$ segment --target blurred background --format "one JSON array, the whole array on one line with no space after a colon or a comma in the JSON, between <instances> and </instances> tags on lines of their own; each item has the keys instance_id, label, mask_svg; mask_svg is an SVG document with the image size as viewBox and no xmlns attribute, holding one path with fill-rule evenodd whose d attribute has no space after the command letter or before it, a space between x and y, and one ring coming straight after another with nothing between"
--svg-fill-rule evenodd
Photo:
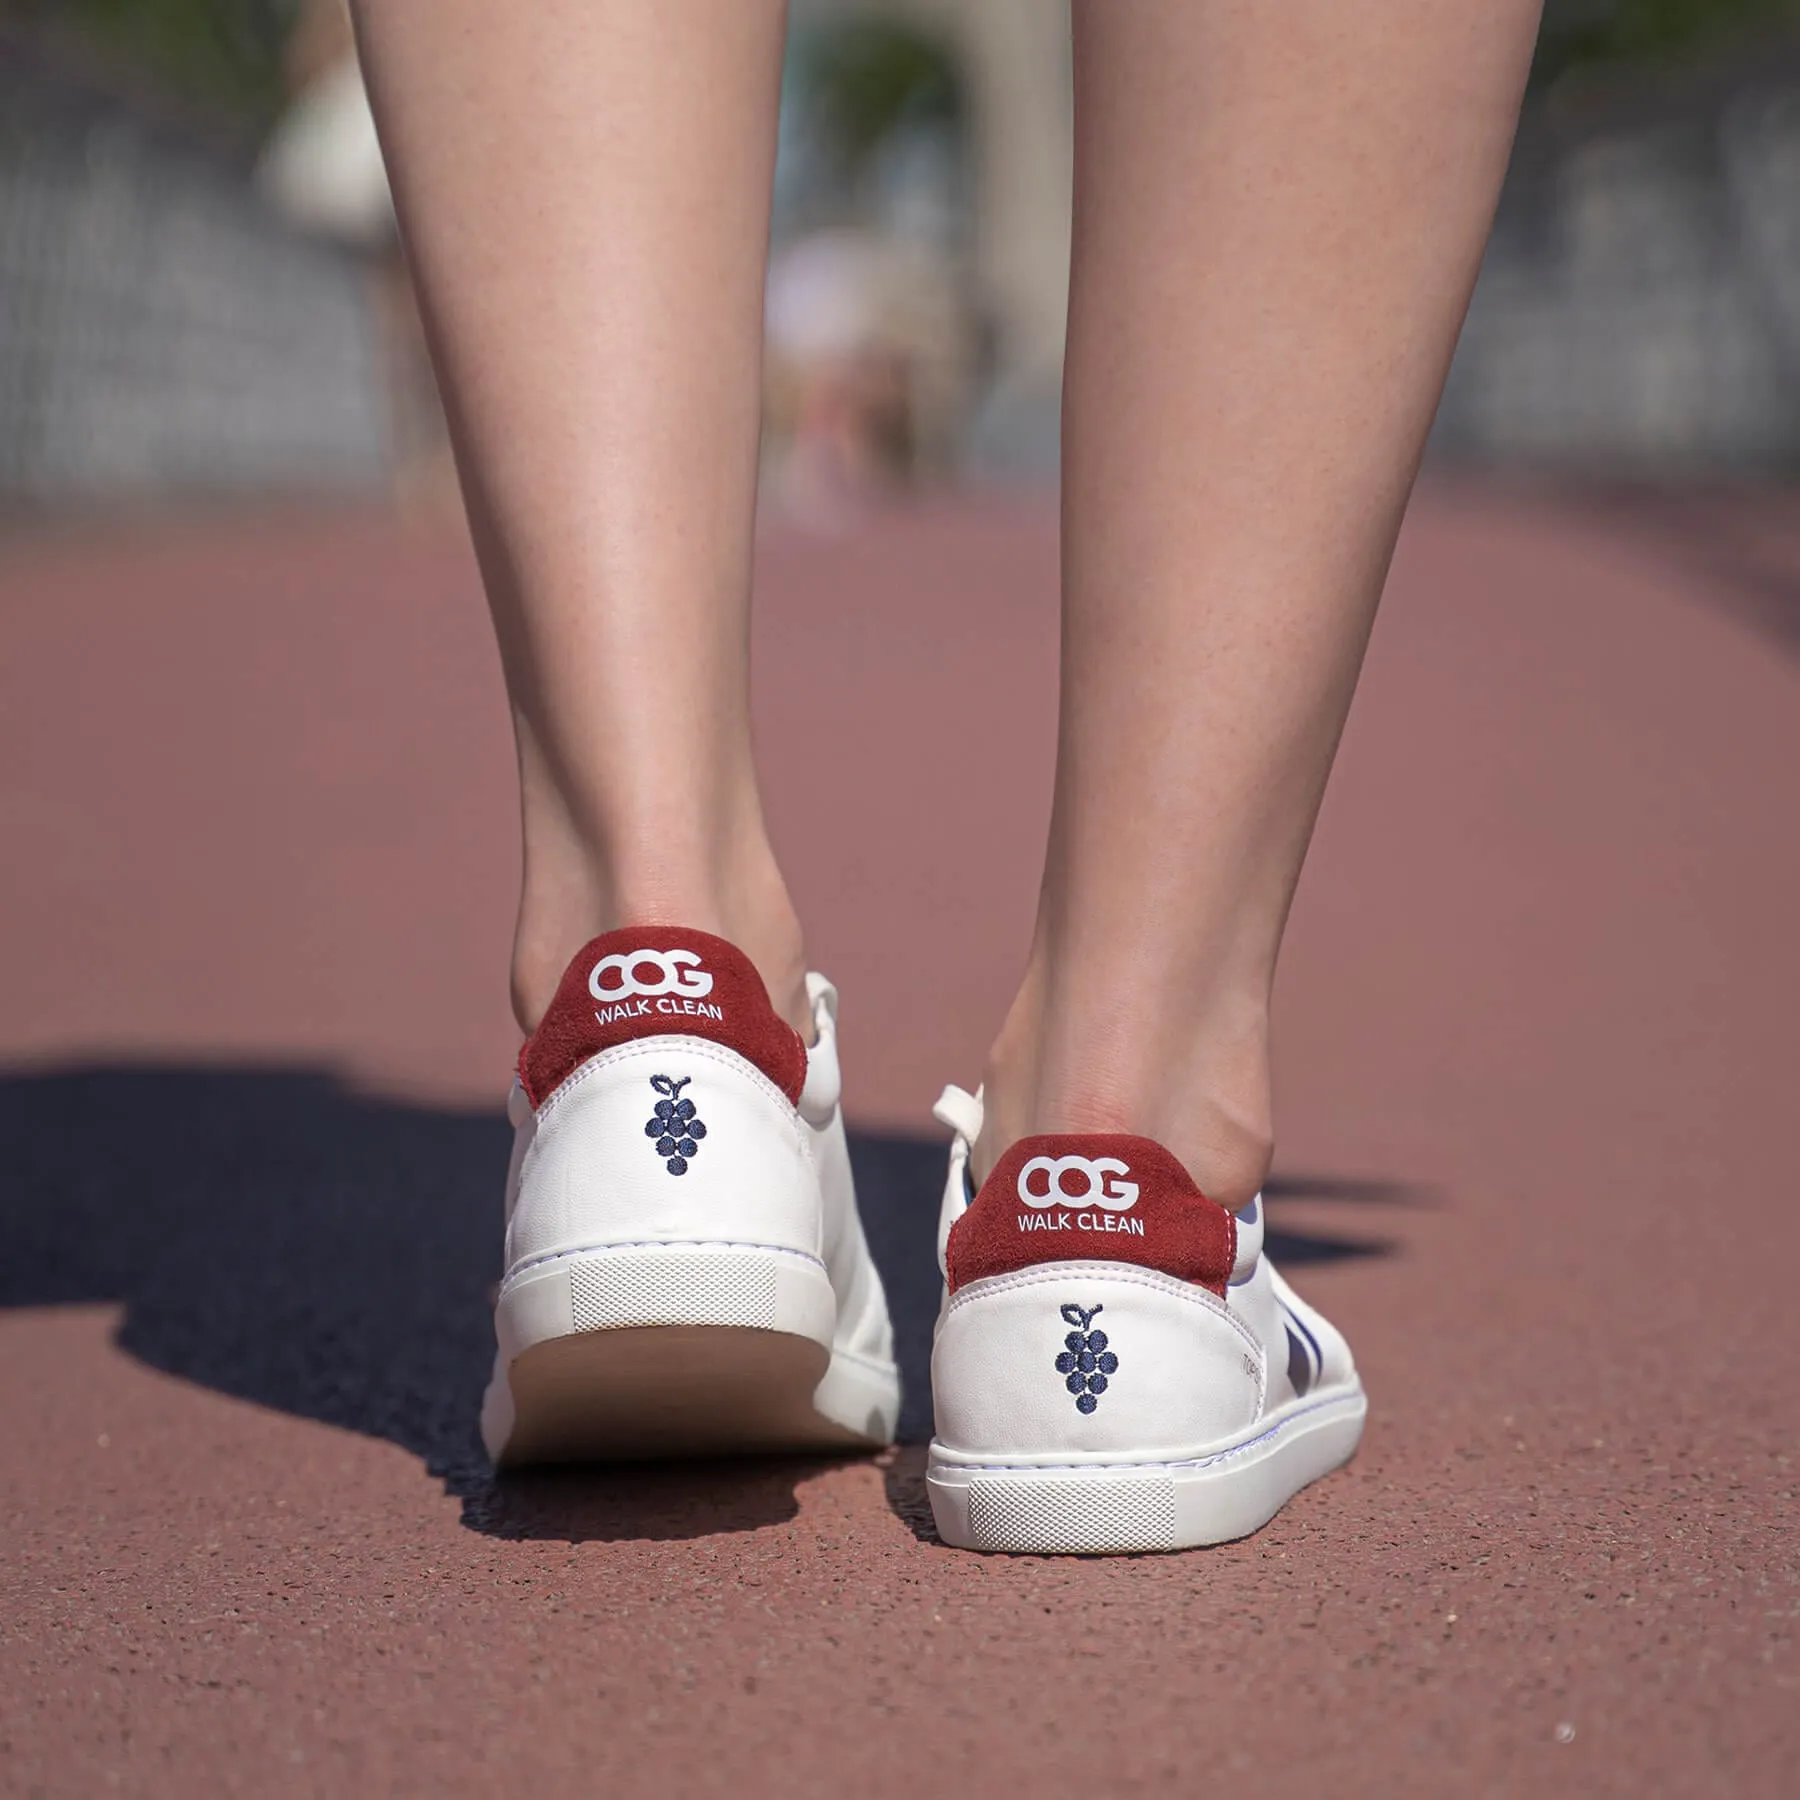
<instances>
[{"instance_id":1,"label":"blurred background","mask_svg":"<svg viewBox=\"0 0 1800 1800\"><path fill-rule=\"evenodd\" d=\"M769 823L817 963L839 983L852 1157L909 1384L902 1450L883 1463L491 1480L472 1430L491 1340L514 1027L505 981L519 858L508 709L340 0L0 0L0 1517L0 1788L45 1794L577 1793L916 1794L920 1745L967 1786L1182 1795L1219 1762L1273 1794L1522 1793L1799 1793L1791 1533L1800 1209L1792 1201L1800 705L1800 0L1551 0L1516 157L1294 912L1276 997L1275 1253L1350 1336L1377 1406L1360 1459L1251 1542L1194 1560L972 1567L934 1545L922 1493L943 1082L974 1083L1023 963L1039 880L1057 727L1057 406L1069 236L1070 74L1065 9L1046 0L793 0L767 309L764 495L755 570L754 720Z\"/></svg>"},{"instance_id":2,"label":"blurred background","mask_svg":"<svg viewBox=\"0 0 1800 1800\"><path fill-rule=\"evenodd\" d=\"M318 492L428 496L446 487L439 423L397 255L381 162L339 0L4 0L0 24L0 500L15 509ZM1787 469L1800 442L1800 11L1788 0L1551 0L1515 169L1436 435L1440 460L1658 477ZM782 505L817 509L868 489L963 480L1033 482L1054 471L1070 142L1066 18L1030 0L797 0L787 73L768 311L768 484Z\"/></svg>"}]
</instances>

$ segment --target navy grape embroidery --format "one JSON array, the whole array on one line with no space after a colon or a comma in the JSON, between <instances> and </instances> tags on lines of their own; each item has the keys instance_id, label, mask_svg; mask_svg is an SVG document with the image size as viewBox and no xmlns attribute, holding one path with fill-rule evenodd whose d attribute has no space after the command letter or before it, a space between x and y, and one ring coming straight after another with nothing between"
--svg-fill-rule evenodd
<instances>
[{"instance_id":1,"label":"navy grape embroidery","mask_svg":"<svg viewBox=\"0 0 1800 1800\"><path fill-rule=\"evenodd\" d=\"M1119 1365L1119 1358L1109 1347L1108 1335L1103 1329L1088 1330L1092 1320L1103 1308L1100 1304L1088 1309L1064 1304L1060 1310L1062 1319L1074 1328L1064 1339L1065 1349L1056 1357L1055 1370L1065 1377L1065 1387L1075 1398L1076 1408L1083 1414L1092 1414Z\"/></svg>"},{"instance_id":2,"label":"navy grape embroidery","mask_svg":"<svg viewBox=\"0 0 1800 1800\"><path fill-rule=\"evenodd\" d=\"M644 1129L647 1137L655 1139L655 1152L664 1159L667 1172L674 1176L684 1175L707 1132L704 1122L699 1118L693 1100L681 1098L681 1091L692 1079L655 1075L650 1078L651 1086L660 1096Z\"/></svg>"}]
</instances>

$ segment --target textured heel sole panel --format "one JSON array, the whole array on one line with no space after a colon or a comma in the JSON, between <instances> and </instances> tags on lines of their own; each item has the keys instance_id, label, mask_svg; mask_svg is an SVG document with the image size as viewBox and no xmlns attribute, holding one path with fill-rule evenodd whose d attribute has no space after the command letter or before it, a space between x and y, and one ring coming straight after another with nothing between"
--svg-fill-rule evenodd
<instances>
[{"instance_id":1,"label":"textured heel sole panel","mask_svg":"<svg viewBox=\"0 0 1800 1800\"><path fill-rule=\"evenodd\" d=\"M772 1331L777 1323L777 1275L770 1259L752 1254L712 1254L701 1261L690 1255L649 1253L629 1257L580 1261L569 1272L571 1316L576 1333L655 1325L732 1325Z\"/></svg>"},{"instance_id":2,"label":"textured heel sole panel","mask_svg":"<svg viewBox=\"0 0 1800 1800\"><path fill-rule=\"evenodd\" d=\"M1166 1551L1176 1547L1176 1505L1173 1484L1165 1477L1078 1479L1027 1483L977 1480L970 1484L967 1517L971 1547L992 1552L1097 1554Z\"/></svg>"}]
</instances>

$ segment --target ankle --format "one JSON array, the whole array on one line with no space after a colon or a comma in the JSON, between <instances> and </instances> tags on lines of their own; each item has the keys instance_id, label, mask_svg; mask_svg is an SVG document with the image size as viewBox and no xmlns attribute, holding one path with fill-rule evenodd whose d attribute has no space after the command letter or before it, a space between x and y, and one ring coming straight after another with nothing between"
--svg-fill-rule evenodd
<instances>
[{"instance_id":1,"label":"ankle","mask_svg":"<svg viewBox=\"0 0 1800 1800\"><path fill-rule=\"evenodd\" d=\"M804 940L800 923L770 853L763 868L744 868L735 879L607 881L592 870L587 880L534 884L528 875L515 934L511 977L513 1009L520 1027L529 1034L541 1018L568 963L586 941L605 932L633 925L683 926L727 939L749 957L762 977L775 1011L810 1043L814 1034L806 984Z\"/></svg>"},{"instance_id":2,"label":"ankle","mask_svg":"<svg viewBox=\"0 0 1800 1800\"><path fill-rule=\"evenodd\" d=\"M1091 1132L1126 1133L1151 1138L1175 1154L1206 1196L1237 1212L1259 1192L1268 1174L1273 1144L1266 1005L1227 1007L1211 1018L1182 1018L1177 1028L1158 1030L1159 1021L1145 1018L1142 1031L1123 1032L1046 1014L1033 1023L1029 983L989 1057L984 1076L985 1120L973 1159L976 1180L983 1180L1008 1146L1024 1136Z\"/></svg>"}]
</instances>

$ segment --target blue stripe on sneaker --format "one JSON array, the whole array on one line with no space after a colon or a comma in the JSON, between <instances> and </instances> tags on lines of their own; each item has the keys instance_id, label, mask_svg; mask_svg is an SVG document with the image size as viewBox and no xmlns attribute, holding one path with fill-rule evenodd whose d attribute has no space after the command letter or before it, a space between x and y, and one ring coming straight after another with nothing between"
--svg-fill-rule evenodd
<instances>
[{"instance_id":1,"label":"blue stripe on sneaker","mask_svg":"<svg viewBox=\"0 0 1800 1800\"><path fill-rule=\"evenodd\" d=\"M1300 1333L1311 1353L1308 1387L1323 1375L1323 1354L1317 1339L1299 1316L1283 1302L1281 1310L1290 1327L1290 1343L1292 1343L1292 1333L1295 1329ZM1297 1388L1298 1392L1304 1393L1306 1388Z\"/></svg>"},{"instance_id":2,"label":"blue stripe on sneaker","mask_svg":"<svg viewBox=\"0 0 1800 1800\"><path fill-rule=\"evenodd\" d=\"M1311 1387L1313 1378L1310 1360L1306 1348L1291 1325L1285 1328L1288 1349L1287 1372L1290 1383L1297 1396L1304 1396Z\"/></svg>"}]
</instances>

